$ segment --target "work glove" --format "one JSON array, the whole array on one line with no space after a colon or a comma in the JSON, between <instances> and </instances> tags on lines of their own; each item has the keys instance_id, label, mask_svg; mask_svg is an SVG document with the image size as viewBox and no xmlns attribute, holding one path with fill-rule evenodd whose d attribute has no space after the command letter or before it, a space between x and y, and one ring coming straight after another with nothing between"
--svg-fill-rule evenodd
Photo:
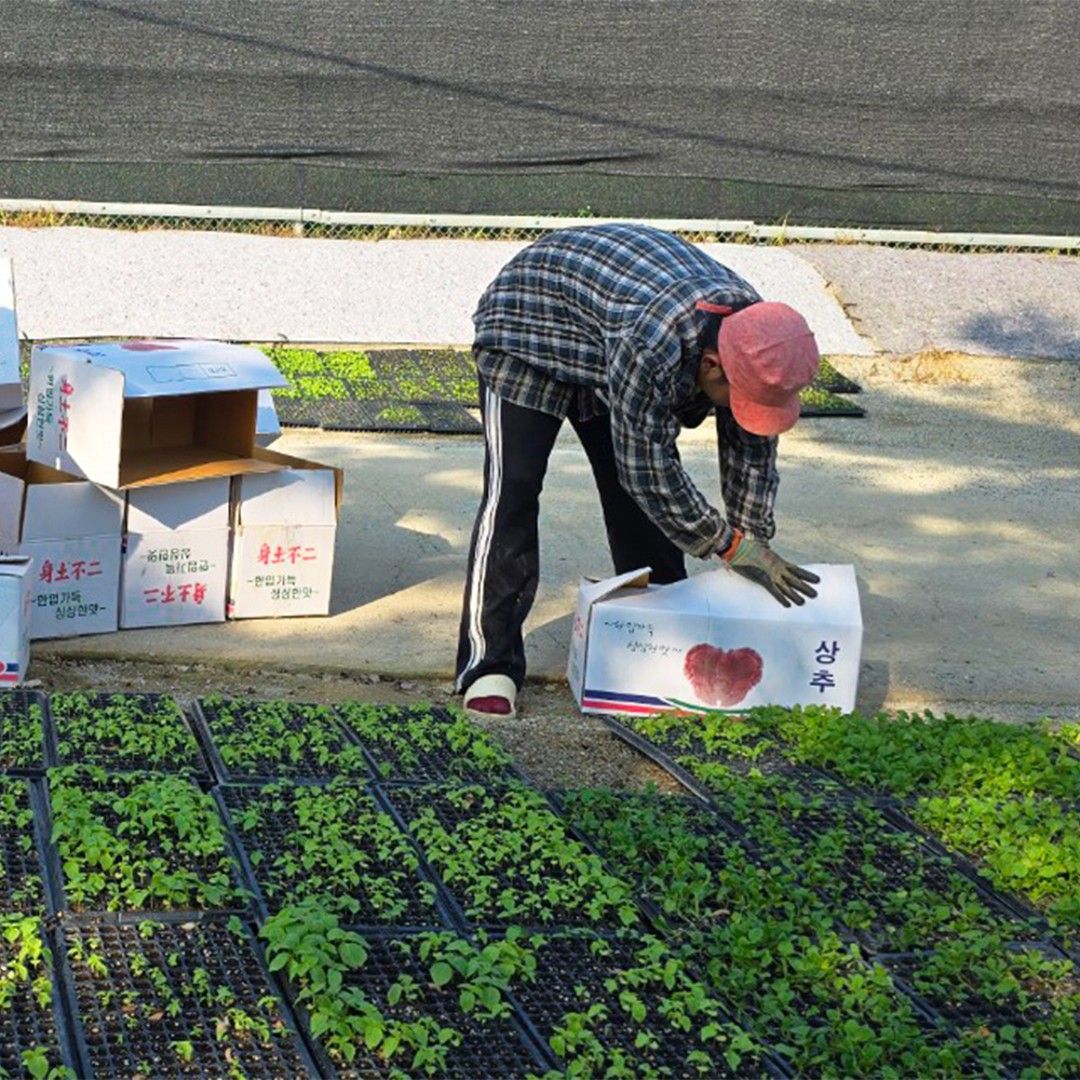
<instances>
[{"instance_id":1,"label":"work glove","mask_svg":"<svg viewBox=\"0 0 1080 1080\"><path fill-rule=\"evenodd\" d=\"M810 583L819 583L820 577L786 560L774 552L762 541L748 535L740 535L722 557L740 575L764 587L785 607L805 604L805 598L815 598L817 594Z\"/></svg>"}]
</instances>

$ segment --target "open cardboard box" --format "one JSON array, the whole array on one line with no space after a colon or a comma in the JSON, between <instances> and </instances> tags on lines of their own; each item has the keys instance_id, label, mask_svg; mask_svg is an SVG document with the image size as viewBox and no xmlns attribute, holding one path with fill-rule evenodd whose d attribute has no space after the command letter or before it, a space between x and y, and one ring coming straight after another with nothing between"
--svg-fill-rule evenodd
<instances>
[{"instance_id":1,"label":"open cardboard box","mask_svg":"<svg viewBox=\"0 0 1080 1080\"><path fill-rule=\"evenodd\" d=\"M167 341L163 340L34 347L31 360L28 454L32 460L115 489L121 489L272 470L275 466L255 459L259 390L285 386L285 378L259 349L207 341Z\"/></svg>"},{"instance_id":2,"label":"open cardboard box","mask_svg":"<svg viewBox=\"0 0 1080 1080\"><path fill-rule=\"evenodd\" d=\"M232 511L233 537L228 612L230 618L326 615L329 611L336 533L343 481L342 470L264 449L256 450L256 459L276 466L276 472L236 477L233 482Z\"/></svg>"},{"instance_id":3,"label":"open cardboard box","mask_svg":"<svg viewBox=\"0 0 1080 1080\"><path fill-rule=\"evenodd\" d=\"M12 265L9 259L0 257L0 445L7 445L18 442L22 437L26 424L26 414L20 370L20 359Z\"/></svg>"},{"instance_id":4,"label":"open cardboard box","mask_svg":"<svg viewBox=\"0 0 1080 1080\"><path fill-rule=\"evenodd\" d=\"M32 557L30 637L36 639L108 632L117 630L121 549L122 498L89 482L72 477L26 459L23 447L8 447L0 450L0 551Z\"/></svg>"},{"instance_id":5,"label":"open cardboard box","mask_svg":"<svg viewBox=\"0 0 1080 1080\"><path fill-rule=\"evenodd\" d=\"M821 576L817 598L786 609L763 588L722 567L667 586L649 585L647 568L599 581L582 580L572 631L567 677L583 712L610 714L648 714L671 710L739 712L758 705L825 705L851 711L855 706L862 642L862 618L854 568L849 565L812 565L806 568Z\"/></svg>"}]
</instances>

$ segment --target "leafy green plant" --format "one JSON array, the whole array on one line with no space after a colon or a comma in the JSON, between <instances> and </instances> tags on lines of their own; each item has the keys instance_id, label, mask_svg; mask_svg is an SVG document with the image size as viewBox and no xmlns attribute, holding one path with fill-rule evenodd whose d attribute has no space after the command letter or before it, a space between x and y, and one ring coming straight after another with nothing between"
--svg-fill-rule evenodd
<instances>
[{"instance_id":1,"label":"leafy green plant","mask_svg":"<svg viewBox=\"0 0 1080 1080\"><path fill-rule=\"evenodd\" d=\"M654 936L626 934L610 940L587 934L532 935L521 940L534 962L519 965L510 988L562 1064L560 1075L568 1077L621 1076L629 1077L761 1075L762 1070L755 1041L733 1021L726 1007L711 993L684 957Z\"/></svg>"},{"instance_id":2,"label":"leafy green plant","mask_svg":"<svg viewBox=\"0 0 1080 1080\"><path fill-rule=\"evenodd\" d=\"M805 887L812 889L837 927L854 932L875 951L904 951L968 929L989 929L1008 924L1017 936L1029 936L1030 928L1003 909L991 908L971 882L915 832L894 827L873 804L858 798L842 798L838 789L830 795L805 790L782 775L737 774L722 765L686 757L679 760L710 787L724 816L744 832L758 860L785 867Z\"/></svg>"},{"instance_id":3,"label":"leafy green plant","mask_svg":"<svg viewBox=\"0 0 1080 1080\"><path fill-rule=\"evenodd\" d=\"M123 925L63 926L64 941L74 980L79 1015L96 1036L85 1040L96 1075L183 1075L191 1072L240 1078L250 1071L257 1075L302 1075L304 1066L281 1007L260 970L251 938L236 918L228 923L217 921L167 925L150 921ZM150 1059L158 1064L149 1070L143 1066Z\"/></svg>"},{"instance_id":4,"label":"leafy green plant","mask_svg":"<svg viewBox=\"0 0 1080 1080\"><path fill-rule=\"evenodd\" d=\"M40 769L44 767L43 733L44 723L43 711L39 702L28 696L24 691L0 691L0 769Z\"/></svg>"},{"instance_id":5,"label":"leafy green plant","mask_svg":"<svg viewBox=\"0 0 1080 1080\"><path fill-rule=\"evenodd\" d=\"M454 787L433 785L393 791L393 801L406 811L409 827L426 857L461 903L468 918L479 924L634 924L640 919L628 883L608 872L601 860L570 835L565 825L537 792L518 785L489 790L478 786Z\"/></svg>"},{"instance_id":6,"label":"leafy green plant","mask_svg":"<svg viewBox=\"0 0 1080 1080\"><path fill-rule=\"evenodd\" d=\"M27 781L0 776L0 910L29 914L42 912L44 908L44 889L34 839L33 811Z\"/></svg>"},{"instance_id":7,"label":"leafy green plant","mask_svg":"<svg viewBox=\"0 0 1080 1080\"><path fill-rule=\"evenodd\" d=\"M1080 978L1073 961L1038 946L1018 947L998 933L965 933L943 943L931 953L918 953L890 960L890 965L921 997L955 1026L964 1045L970 1050L982 1074L1070 1076L1080 1074Z\"/></svg>"},{"instance_id":8,"label":"leafy green plant","mask_svg":"<svg viewBox=\"0 0 1080 1080\"><path fill-rule=\"evenodd\" d=\"M428 933L407 938L367 940L342 928L335 916L312 902L281 910L262 927L270 970L282 972L293 986L297 1001L307 1013L310 1030L337 1066L355 1065L362 1074L370 1060L380 1072L388 1066L415 1075L446 1075L455 1059L457 1075L468 1075L467 1063L485 1055L486 1040L518 1042L503 1024L511 1009L502 992L513 974L528 962L512 933L502 940L475 946L449 933ZM525 1064L529 1059L517 1044L517 1063Z\"/></svg>"},{"instance_id":9,"label":"leafy green plant","mask_svg":"<svg viewBox=\"0 0 1080 1080\"><path fill-rule=\"evenodd\" d=\"M361 748L350 743L331 709L325 706L275 701L227 700L216 694L201 699L203 716L222 762L234 778L269 777L309 777L352 776L368 777L370 773Z\"/></svg>"},{"instance_id":10,"label":"leafy green plant","mask_svg":"<svg viewBox=\"0 0 1080 1080\"><path fill-rule=\"evenodd\" d=\"M157 771L196 772L204 770L198 746L175 699L167 695L121 694L102 695L74 692L51 695L50 707L57 734L57 746L60 763L94 765L117 770L147 769Z\"/></svg>"},{"instance_id":11,"label":"leafy green plant","mask_svg":"<svg viewBox=\"0 0 1080 1080\"><path fill-rule=\"evenodd\" d=\"M52 1014L52 954L45 944L41 918L27 915L0 915L0 1024L6 1034L0 1042L0 1074L7 1076L28 1076L36 1080L74 1080L74 1074L62 1064L56 1029ZM26 1045L26 1035L48 1039L47 1045Z\"/></svg>"},{"instance_id":12,"label":"leafy green plant","mask_svg":"<svg viewBox=\"0 0 1080 1080\"><path fill-rule=\"evenodd\" d=\"M245 845L259 885L271 911L316 897L324 908L349 922L371 925L429 924L435 919L433 887L420 879L419 860L412 846L393 821L364 790L338 782L327 788L278 784L256 789L226 789L225 796L232 818Z\"/></svg>"},{"instance_id":13,"label":"leafy green plant","mask_svg":"<svg viewBox=\"0 0 1080 1080\"><path fill-rule=\"evenodd\" d=\"M417 424L424 422L424 414L419 408L413 405L389 405L382 408L377 415L377 420L385 423L401 425Z\"/></svg>"},{"instance_id":14,"label":"leafy green plant","mask_svg":"<svg viewBox=\"0 0 1080 1080\"><path fill-rule=\"evenodd\" d=\"M449 710L438 716L430 706L404 707L379 705L349 700L338 706L339 714L374 760L381 779L390 781L451 779L477 782L506 776L512 759L492 737L478 727L459 711Z\"/></svg>"},{"instance_id":15,"label":"leafy green plant","mask_svg":"<svg viewBox=\"0 0 1080 1080\"><path fill-rule=\"evenodd\" d=\"M950 797L920 799L911 813L917 822L937 835L951 847L971 857L993 884L1007 892L1019 893L1044 910L1054 923L1074 932L1080 928L1080 813L1052 799L1031 797L1004 800L974 796L955 795Z\"/></svg>"},{"instance_id":16,"label":"leafy green plant","mask_svg":"<svg viewBox=\"0 0 1080 1080\"><path fill-rule=\"evenodd\" d=\"M76 910L149 910L216 909L238 905L245 897L233 881L234 863L229 855L225 830L212 798L184 777L145 774L108 774L100 768L69 766L48 771L53 826L52 837L61 857L67 901Z\"/></svg>"}]
</instances>

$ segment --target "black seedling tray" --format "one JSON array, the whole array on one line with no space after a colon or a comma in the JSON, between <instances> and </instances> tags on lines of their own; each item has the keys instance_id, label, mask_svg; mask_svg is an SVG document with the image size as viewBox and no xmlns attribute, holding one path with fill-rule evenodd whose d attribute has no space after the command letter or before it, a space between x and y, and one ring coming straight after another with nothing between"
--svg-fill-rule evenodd
<instances>
[{"instance_id":1,"label":"black seedling tray","mask_svg":"<svg viewBox=\"0 0 1080 1080\"><path fill-rule=\"evenodd\" d=\"M953 887L970 886L971 899L984 905L988 923L1005 924L1019 937L1036 935L1037 931L1026 923L1012 906L1006 903L941 846L928 841L919 831L905 828L901 820L882 807L842 800L824 800L797 813L780 817L780 826L796 842L798 854L808 853L815 842L835 828L844 828L851 836L851 845L843 852L828 884L808 882L837 915L846 901L868 901L873 912L871 925L851 930L852 935L868 952L895 951L895 944L887 936L895 930L881 905L885 892L908 891L919 885L946 900ZM719 816L734 834L741 829L757 861L786 865L801 873L798 856L771 846L751 825L734 817L718 797L713 803ZM867 872L881 879L870 881Z\"/></svg>"},{"instance_id":2,"label":"black seedling tray","mask_svg":"<svg viewBox=\"0 0 1080 1080\"><path fill-rule=\"evenodd\" d=\"M221 733L226 730L243 738L242 726L222 717L216 704L203 699L196 704L193 716L196 730L219 782L225 784L270 783L280 780L299 781L328 781L339 777L355 779L361 783L372 779L370 767L364 754L329 707L284 703L297 712L289 718L285 725L289 733L300 736L311 733L313 721L300 715L300 710L307 708L326 709L323 718L314 722L323 724L337 754L344 752L351 762L335 759L321 764L313 754L303 747L303 762L265 761L265 765L254 767L227 766L223 761L218 742L225 741ZM226 702L231 709L250 711L276 703L251 701Z\"/></svg>"},{"instance_id":3,"label":"black seedling tray","mask_svg":"<svg viewBox=\"0 0 1080 1080\"><path fill-rule=\"evenodd\" d=\"M636 955L641 943L632 937L602 937L607 955L595 955L592 950L593 934L550 935L538 949L535 976L530 982L520 977L510 986L515 999L546 1048L555 1067L561 1070L574 1063L560 1061L551 1046L551 1038L567 1014L585 1012L596 1003L605 1007L607 1015L590 1025L602 1044L648 1064L648 1075L687 1077L703 1075L686 1058L695 1050L709 1051L713 1061L709 1077L752 1077L789 1075L785 1067L765 1055L751 1062L742 1062L737 1070L731 1070L719 1049L697 1038L701 1025L709 1021L699 1019L688 1032L664 1022L658 1010L668 991L662 984L655 987L636 986L632 989L647 1009L648 1028L657 1036L655 1047L637 1048L634 1042L643 1025L632 1019L621 1006L618 991L614 992L604 983L620 971L637 966ZM717 1022L735 1023L731 1015L717 1014ZM630 1075L645 1075L632 1065Z\"/></svg>"},{"instance_id":4,"label":"black seedling tray","mask_svg":"<svg viewBox=\"0 0 1080 1080\"><path fill-rule=\"evenodd\" d=\"M0 773L18 776L40 777L53 762L49 755L49 746L47 740L47 704L45 695L36 691L17 689L0 691ZM25 735L25 728L33 723L30 714L31 707L39 708L41 716L41 732L32 751L29 745L16 747L16 743L31 742Z\"/></svg>"},{"instance_id":5,"label":"black seedling tray","mask_svg":"<svg viewBox=\"0 0 1080 1080\"><path fill-rule=\"evenodd\" d=\"M200 745L182 709L174 699L170 699L175 706L175 719L169 717L175 728L189 744L188 752L179 760L166 761L154 760L144 755L120 757L116 749L104 747L101 743L95 743L93 750L67 755L62 754L61 745L64 741L64 717L57 714L56 699L62 695L52 695L47 714L47 737L52 762L59 765L94 765L112 772L143 771L187 775L201 781L208 781L211 775L209 767L201 752ZM114 697L134 702L155 722L157 710L169 696L162 694L120 694L98 693L85 695L93 708L106 708Z\"/></svg>"},{"instance_id":6,"label":"black seedling tray","mask_svg":"<svg viewBox=\"0 0 1080 1080\"><path fill-rule=\"evenodd\" d=\"M68 1067L74 1076L84 1077L76 1043L68 1022L57 960L58 952L53 934L42 919L39 932L44 945L52 954L52 964L45 962L45 969L49 976L51 993L49 1003L41 1006L27 984L11 995L10 1003L0 1010L0 1076L29 1076L22 1059L23 1052L45 1048L51 1065ZM6 979L10 973L6 960L1 960ZM0 947L0 956L4 956L4 949ZM30 971L31 980L37 973Z\"/></svg>"},{"instance_id":7,"label":"black seedling tray","mask_svg":"<svg viewBox=\"0 0 1080 1080\"><path fill-rule=\"evenodd\" d=\"M1008 1025L1020 1031L1028 1027L1032 1022L1048 1016L1052 1010L1051 1002L1045 1002L1045 1007L1026 1010L1005 1008L1000 1004L979 997L975 991L964 1001L950 1001L936 994L928 996L914 987L914 978L920 966L933 954L928 953L883 954L876 958L889 972L898 988L908 995L914 1003L939 1023L957 1032L968 1032L986 1028L992 1033ZM1018 1076L1026 1069L1033 1069L1040 1073L1041 1058L1029 1048L1018 1047L1016 1051L1007 1055L1003 1063L1005 1076ZM1034 947L1060 958L1060 953L1053 946L1025 941L1023 947Z\"/></svg>"},{"instance_id":8,"label":"black seedling tray","mask_svg":"<svg viewBox=\"0 0 1080 1080\"><path fill-rule=\"evenodd\" d=\"M284 398L277 402L279 420L283 426L311 427L331 431L420 432L438 434L476 434L482 431L481 425L464 406L454 402L431 403L393 400L343 400L324 398Z\"/></svg>"},{"instance_id":9,"label":"black seedling tray","mask_svg":"<svg viewBox=\"0 0 1080 1080\"><path fill-rule=\"evenodd\" d=\"M658 871L661 864L660 857L651 865L624 868L600 838L589 830L586 824L579 821L567 803L568 792L549 794L549 798L576 835L603 859L613 872L634 883L638 899L650 921L659 926L706 925L726 916L726 911L703 910L695 913L665 910L662 896L657 895L658 887L662 892L663 886L647 880L650 875ZM698 840L702 841L694 861L708 869L714 878L723 871L730 868L729 848L737 848L747 863L760 862L751 855L753 848L744 837L738 836L713 810L696 799L657 794L656 799L677 802L684 817L679 827ZM614 797L625 803L631 803L643 795L630 792L611 792Z\"/></svg>"},{"instance_id":10,"label":"black seedling tray","mask_svg":"<svg viewBox=\"0 0 1080 1080\"><path fill-rule=\"evenodd\" d=\"M47 841L43 846L51 913L90 918L105 922L123 922L150 919L162 920L169 916L184 918L197 918L207 913L248 915L251 904L233 841L223 821L224 847L222 855L228 859L234 894L231 902L219 908L195 909L134 909L130 908L110 909L89 907L74 909L68 903L62 858L58 846L53 840L53 819L50 794L46 785L36 807L39 828ZM101 807L95 816L111 830L115 829L120 819L109 807ZM86 777L80 787L93 793L108 791L112 784L103 786ZM109 779L119 784L135 778L136 774L112 774ZM208 863L194 868L203 878L218 868ZM157 844L150 849L150 857L168 854ZM181 778L195 786L193 778ZM153 774L142 774L143 778L153 778Z\"/></svg>"},{"instance_id":11,"label":"black seedling tray","mask_svg":"<svg viewBox=\"0 0 1080 1080\"><path fill-rule=\"evenodd\" d=\"M49 894L46 876L45 846L38 824L40 816L40 799L39 782L13 776L0 778L0 798L5 799L11 794L15 803L14 812L31 815L24 828L14 824L0 827L0 914L24 913L44 916L49 906Z\"/></svg>"},{"instance_id":12,"label":"black seedling tray","mask_svg":"<svg viewBox=\"0 0 1080 1080\"><path fill-rule=\"evenodd\" d=\"M454 904L454 908L461 913L459 928L467 934L480 929L501 933L511 926L521 926L542 932L554 928L571 929L586 926L599 930L623 928L615 911L609 911L603 918L593 919L585 909L553 911L549 922L535 923L520 914L501 918L495 913L490 917L471 914L461 887L447 881L423 844L410 827L419 813L430 806L442 828L451 836L457 826L474 820L483 810L472 813L454 806L440 795L453 786L431 786L403 785L380 789L388 808L400 825L415 841L422 855ZM530 882L520 874L507 873L496 867L484 875L499 885L499 892L508 889L537 896L552 877L547 871L540 880ZM563 833L567 842L576 844L584 855L597 855L590 847L560 816L555 808L542 793L531 788L511 787L507 791L523 791L541 800L544 806L536 808L551 814L553 828ZM499 795L499 788L484 789L485 794ZM536 841L542 844L549 837L537 834Z\"/></svg>"},{"instance_id":13,"label":"black seedling tray","mask_svg":"<svg viewBox=\"0 0 1080 1080\"><path fill-rule=\"evenodd\" d=\"M694 739L689 748L677 746L673 741L661 743L650 740L611 716L603 716L603 720L614 734L668 772L686 788L705 801L711 801L716 797L708 785L679 762L680 757L695 757L710 763L722 764L736 774L744 776L755 770L765 776L780 776L791 782L801 793L811 796L819 794L830 799L860 799L891 806L897 801L893 798L876 796L848 784L839 776L816 767L793 761L783 751L781 741L773 736L762 735L758 742L767 740L775 745L761 751L755 757L707 749L703 740Z\"/></svg>"},{"instance_id":14,"label":"black seedling tray","mask_svg":"<svg viewBox=\"0 0 1080 1080\"><path fill-rule=\"evenodd\" d=\"M427 966L411 951L415 946L408 935L394 936L364 934L368 954L364 966L345 975L344 988L359 988L379 1009L385 1017L413 1022L426 1014L462 1034L461 1046L450 1048L445 1067L435 1075L448 1080L490 1080L543 1074L549 1062L509 997L510 1015L484 1022L464 1012L460 1007L457 986L451 981L443 991L433 986ZM317 1038L310 1035L310 1023L304 1007L294 1003L295 1012L306 1029L319 1067L324 1077L374 1077L410 1076L411 1051L405 1047L389 1064L362 1048L349 1066L336 1067ZM404 995L395 1006L387 1006L385 996L391 985L403 974L410 975L424 990L425 1001L409 1002ZM294 988L286 983L286 992L292 996Z\"/></svg>"},{"instance_id":15,"label":"black seedling tray","mask_svg":"<svg viewBox=\"0 0 1080 1080\"><path fill-rule=\"evenodd\" d=\"M278 998L259 947L247 925L239 937L221 919L182 923L148 920L122 925L63 918L57 933L67 1001L84 1064L80 1077L185 1076L215 1078L228 1077L237 1066L249 1079L319 1075L288 1006ZM271 1026L269 1046L248 1033L218 1040L218 1030L230 1007L240 1009L250 1017L263 1019ZM99 938L107 973L95 974L85 962L73 959L67 950L76 943L88 951L88 942ZM229 1001L213 1002L204 988L228 988ZM170 1015L167 1002L173 998L182 1004L176 1015ZM176 1047L176 1043L191 1043L190 1061ZM274 1001L268 1016L259 1002ZM156 925L151 936L142 936L146 925ZM102 991L114 995L105 1001L99 995ZM139 1013L139 1004L146 1004L148 1011Z\"/></svg>"},{"instance_id":16,"label":"black seedling tray","mask_svg":"<svg viewBox=\"0 0 1080 1080\"><path fill-rule=\"evenodd\" d=\"M509 761L495 769L485 770L469 758L454 751L446 743L430 748L411 743L404 752L400 749L356 729L350 722L348 710L339 706L336 712L351 735L364 750L373 773L379 782L385 784L426 784L442 782L461 784L497 784L513 781L524 782L524 777ZM434 738L438 739L438 728L451 726L456 720L447 709L440 707L406 707L388 706L385 710L385 726L388 731L406 725L412 720L430 720Z\"/></svg>"},{"instance_id":17,"label":"black seedling tray","mask_svg":"<svg viewBox=\"0 0 1080 1080\"><path fill-rule=\"evenodd\" d=\"M407 902L404 910L390 917L382 916L368 897L362 884L351 889L344 886L328 894L335 899L346 896L359 902L360 908L355 914L332 903L328 906L337 913L342 925L365 932L369 930L388 927L418 929L448 928L456 925L460 915L451 913L441 886L419 855L412 840L374 795L365 791L362 797L370 802L372 814L384 815L401 838L402 845L417 861L416 870L410 873L398 857L381 861L378 852L371 852L373 864L364 875L400 874L399 895ZM272 798L262 787L231 785L217 788L213 793L233 837L241 864L255 898L260 920L264 921L287 904L297 902L298 898L285 895L268 899L263 884L272 882L274 861L280 856L292 853L299 860L300 853L288 841L289 835L301 827L291 806L276 812L268 808L261 823L254 829L245 832L238 823L238 812L259 801ZM431 902L426 904L423 894L426 887L431 892ZM319 791L332 798L333 789L318 787ZM251 857L258 851L263 858L255 864Z\"/></svg>"},{"instance_id":18,"label":"black seedling tray","mask_svg":"<svg viewBox=\"0 0 1080 1080\"><path fill-rule=\"evenodd\" d=\"M818 373L811 385L817 388L833 394L851 394L860 393L862 389L859 383L837 370L828 359L822 359Z\"/></svg>"}]
</instances>

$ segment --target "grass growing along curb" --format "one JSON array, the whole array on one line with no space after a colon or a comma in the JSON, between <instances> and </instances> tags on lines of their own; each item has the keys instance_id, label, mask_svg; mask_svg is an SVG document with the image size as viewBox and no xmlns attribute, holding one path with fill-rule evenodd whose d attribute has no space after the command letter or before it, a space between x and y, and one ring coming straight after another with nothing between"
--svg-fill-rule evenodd
<instances>
[{"instance_id":1,"label":"grass growing along curb","mask_svg":"<svg viewBox=\"0 0 1080 1080\"><path fill-rule=\"evenodd\" d=\"M511 765L511 757L494 739L457 710L445 710L437 716L430 706L403 707L374 705L357 701L347 701L337 706L338 713L375 762L378 776L383 781L412 781L457 780L467 782L485 782L505 778Z\"/></svg>"},{"instance_id":2,"label":"grass growing along curb","mask_svg":"<svg viewBox=\"0 0 1080 1080\"><path fill-rule=\"evenodd\" d=\"M349 741L331 709L327 706L275 701L228 700L218 695L210 695L200 700L208 730L222 762L233 780L267 777L296 778L327 778L335 776L370 777L370 772L362 751Z\"/></svg>"},{"instance_id":3,"label":"grass growing along curb","mask_svg":"<svg viewBox=\"0 0 1080 1080\"><path fill-rule=\"evenodd\" d=\"M184 777L155 774L109 774L97 767L68 766L49 770L48 777L53 826L51 836L61 859L66 900L74 910L115 911L215 910L238 907L246 899L234 880L235 865L229 854L225 829L212 798Z\"/></svg>"},{"instance_id":4,"label":"grass growing along curb","mask_svg":"<svg viewBox=\"0 0 1080 1080\"><path fill-rule=\"evenodd\" d=\"M59 765L94 765L117 771L144 770L193 773L206 771L198 746L175 699L167 695L119 694L104 695L74 692L53 694L50 698L50 709L56 731Z\"/></svg>"},{"instance_id":5,"label":"grass growing along curb","mask_svg":"<svg viewBox=\"0 0 1080 1080\"><path fill-rule=\"evenodd\" d=\"M44 769L44 745L43 741L44 717L41 705L21 691L1 691L0 696L0 769Z\"/></svg>"},{"instance_id":6,"label":"grass growing along curb","mask_svg":"<svg viewBox=\"0 0 1080 1080\"><path fill-rule=\"evenodd\" d=\"M347 923L370 925L430 925L439 921L434 906L434 887L420 879L419 860L411 845L394 822L364 790L340 781L326 788L279 784L258 788L229 788L224 791L225 800L269 909L273 911L312 899Z\"/></svg>"},{"instance_id":7,"label":"grass growing along curb","mask_svg":"<svg viewBox=\"0 0 1080 1080\"><path fill-rule=\"evenodd\" d=\"M599 858L570 835L566 826L537 791L518 785L494 789L432 785L392 791L391 796L426 858L458 900L468 918L477 925L632 925L640 920L629 885L606 870Z\"/></svg>"}]
</instances>

